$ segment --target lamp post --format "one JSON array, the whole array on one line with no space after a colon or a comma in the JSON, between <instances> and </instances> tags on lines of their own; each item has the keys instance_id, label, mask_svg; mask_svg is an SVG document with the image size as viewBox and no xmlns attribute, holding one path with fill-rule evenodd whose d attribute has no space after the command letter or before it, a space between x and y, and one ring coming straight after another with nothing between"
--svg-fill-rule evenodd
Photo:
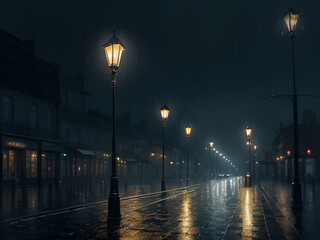
<instances>
[{"instance_id":1,"label":"lamp post","mask_svg":"<svg viewBox=\"0 0 320 240\"><path fill-rule=\"evenodd\" d=\"M213 174L212 171L214 168L214 164L212 158L212 154L214 142L212 141L209 142L210 148L210 159L209 164L210 162L209 167L209 172L210 170L209 179L211 180Z\"/></svg>"},{"instance_id":2,"label":"lamp post","mask_svg":"<svg viewBox=\"0 0 320 240\"><path fill-rule=\"evenodd\" d=\"M191 132L191 127L189 123L185 126L186 135L187 143L187 187L189 184L189 152L188 154L189 150L188 152L189 144L189 140Z\"/></svg>"},{"instance_id":3,"label":"lamp post","mask_svg":"<svg viewBox=\"0 0 320 240\"><path fill-rule=\"evenodd\" d=\"M299 155L298 150L299 152L298 137L298 119L297 100L296 85L295 74L295 70L294 47L294 43L295 31L298 19L298 13L293 7L289 8L284 17L284 20L287 26L290 36L291 41L292 61L292 69L293 91L293 96L292 94L293 102L293 135L294 147L293 151L294 163L294 170L292 186L292 201L293 205L300 205L302 201L301 190L301 185L299 177Z\"/></svg>"},{"instance_id":4,"label":"lamp post","mask_svg":"<svg viewBox=\"0 0 320 240\"><path fill-rule=\"evenodd\" d=\"M115 97L116 91L115 93L116 87L116 78L117 70L119 66L122 54L125 48L121 41L117 37L114 30L113 35L109 41L103 45L105 52L106 57L108 66L111 72L112 78L113 103L113 109L112 113L113 118L112 123L112 165L110 193L108 203L108 219L121 219L120 206L120 200L118 190L118 184L116 156L116 107Z\"/></svg>"},{"instance_id":5,"label":"lamp post","mask_svg":"<svg viewBox=\"0 0 320 240\"><path fill-rule=\"evenodd\" d=\"M252 186L253 178L253 174L252 170L253 170L251 163L251 139L252 129L249 127L247 127L246 130L247 141L248 149L248 157L249 171L246 175L246 185L247 187L251 187ZM251 173L251 177L250 175Z\"/></svg>"},{"instance_id":6,"label":"lamp post","mask_svg":"<svg viewBox=\"0 0 320 240\"><path fill-rule=\"evenodd\" d=\"M257 179L261 178L260 177L260 166L259 164L258 175L256 170L257 168L256 166L258 158L257 157L257 150L258 146L256 145L254 145L253 148L254 152L254 156L252 162L253 160L253 170L254 176L257 176L256 180Z\"/></svg>"},{"instance_id":7,"label":"lamp post","mask_svg":"<svg viewBox=\"0 0 320 240\"><path fill-rule=\"evenodd\" d=\"M165 149L165 130L166 122L168 118L170 110L166 105L167 104L164 104L160 111L163 123L163 145L162 162L162 172L161 187L161 191L165 191L165 186L164 171L164 167Z\"/></svg>"}]
</instances>

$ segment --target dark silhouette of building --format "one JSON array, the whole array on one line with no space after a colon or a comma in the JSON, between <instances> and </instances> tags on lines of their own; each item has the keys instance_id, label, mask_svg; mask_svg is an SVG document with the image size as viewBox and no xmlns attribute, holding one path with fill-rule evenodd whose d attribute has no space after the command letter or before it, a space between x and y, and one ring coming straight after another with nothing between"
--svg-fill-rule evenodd
<instances>
[{"instance_id":1,"label":"dark silhouette of building","mask_svg":"<svg viewBox=\"0 0 320 240\"><path fill-rule=\"evenodd\" d=\"M302 181L309 181L313 179L320 180L320 165L319 161L320 157L320 149L318 145L320 138L320 125L317 124L316 119L316 115L309 110L303 112L303 119L302 124L299 124L299 165L300 177ZM265 157L260 166L260 171L261 177L272 178L278 180L290 182L292 181L293 164L293 127L292 125L284 127L280 125L279 132L274 140L270 151L266 152Z\"/></svg>"},{"instance_id":2,"label":"dark silhouette of building","mask_svg":"<svg viewBox=\"0 0 320 240\"><path fill-rule=\"evenodd\" d=\"M26 184L35 182L52 181L56 180L59 167L60 151L60 144L59 140L60 136L59 105L60 101L59 78L59 69L55 66L35 57L34 52L34 41L21 41L8 33L0 30L0 68L1 130L1 135L2 145L0 157L1 161L1 178L2 184L14 183L21 184Z\"/></svg>"}]
</instances>

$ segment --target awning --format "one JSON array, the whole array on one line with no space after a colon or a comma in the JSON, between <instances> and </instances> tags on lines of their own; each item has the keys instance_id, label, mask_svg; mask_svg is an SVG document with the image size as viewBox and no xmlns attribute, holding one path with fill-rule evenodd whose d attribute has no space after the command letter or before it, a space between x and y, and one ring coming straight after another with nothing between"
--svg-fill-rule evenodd
<instances>
[{"instance_id":1,"label":"awning","mask_svg":"<svg viewBox=\"0 0 320 240\"><path fill-rule=\"evenodd\" d=\"M95 153L92 151L91 150L77 149L81 154L91 156L95 156Z\"/></svg>"}]
</instances>

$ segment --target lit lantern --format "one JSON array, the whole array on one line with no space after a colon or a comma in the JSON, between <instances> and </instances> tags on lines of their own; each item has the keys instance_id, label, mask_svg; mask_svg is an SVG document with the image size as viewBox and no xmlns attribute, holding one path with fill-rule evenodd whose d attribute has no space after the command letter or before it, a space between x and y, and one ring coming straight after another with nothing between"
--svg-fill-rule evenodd
<instances>
[{"instance_id":1,"label":"lit lantern","mask_svg":"<svg viewBox=\"0 0 320 240\"><path fill-rule=\"evenodd\" d=\"M250 138L252 133L252 129L248 127L246 129L246 134L248 138Z\"/></svg>"},{"instance_id":2,"label":"lit lantern","mask_svg":"<svg viewBox=\"0 0 320 240\"><path fill-rule=\"evenodd\" d=\"M284 18L284 20L287 26L289 33L293 34L296 28L297 23L298 19L298 13L295 9L291 8L289 8L289 9L285 15Z\"/></svg>"},{"instance_id":3,"label":"lit lantern","mask_svg":"<svg viewBox=\"0 0 320 240\"><path fill-rule=\"evenodd\" d=\"M254 145L254 150L258 149L257 148L257 145Z\"/></svg>"},{"instance_id":4,"label":"lit lantern","mask_svg":"<svg viewBox=\"0 0 320 240\"><path fill-rule=\"evenodd\" d=\"M165 104L164 104L160 111L161 113L161 115L163 122L166 122L168 118L170 110Z\"/></svg>"},{"instance_id":5,"label":"lit lantern","mask_svg":"<svg viewBox=\"0 0 320 240\"><path fill-rule=\"evenodd\" d=\"M115 32L114 30L113 35L109 41L103 45L105 52L107 60L108 67L112 70L110 71L114 71L119 68L122 53L125 49L125 47L122 43L117 37Z\"/></svg>"},{"instance_id":6,"label":"lit lantern","mask_svg":"<svg viewBox=\"0 0 320 240\"><path fill-rule=\"evenodd\" d=\"M288 156L291 156L291 151L288 150L287 153Z\"/></svg>"},{"instance_id":7,"label":"lit lantern","mask_svg":"<svg viewBox=\"0 0 320 240\"><path fill-rule=\"evenodd\" d=\"M211 148L213 148L214 142L212 141L209 143Z\"/></svg>"},{"instance_id":8,"label":"lit lantern","mask_svg":"<svg viewBox=\"0 0 320 240\"><path fill-rule=\"evenodd\" d=\"M185 126L186 136L188 138L189 138L191 133L191 127L189 123Z\"/></svg>"},{"instance_id":9,"label":"lit lantern","mask_svg":"<svg viewBox=\"0 0 320 240\"><path fill-rule=\"evenodd\" d=\"M311 150L309 148L307 151L308 156L309 155L311 155Z\"/></svg>"}]
</instances>

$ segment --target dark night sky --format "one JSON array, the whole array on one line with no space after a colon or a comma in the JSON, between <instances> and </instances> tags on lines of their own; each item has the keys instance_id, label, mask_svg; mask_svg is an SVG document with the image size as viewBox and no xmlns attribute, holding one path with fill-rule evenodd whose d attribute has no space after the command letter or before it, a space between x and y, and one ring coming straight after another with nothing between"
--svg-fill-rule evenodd
<instances>
[{"instance_id":1,"label":"dark night sky","mask_svg":"<svg viewBox=\"0 0 320 240\"><path fill-rule=\"evenodd\" d=\"M72 75L80 72L85 75L87 91L92 94L89 100L89 107L110 113L111 107L111 83L102 46L111 36L113 28L117 30L119 36L127 49L123 56L118 77L118 100L119 114L130 113L134 123L145 117L151 122L151 126L156 127L160 125L159 109L164 100L172 110L168 124L177 121L184 123L191 121L193 128L193 138L204 145L212 137L216 142L231 159L243 157L243 130L248 123L253 127L255 142L264 150L268 148L279 127L280 120L286 125L291 124L292 118L291 100L285 98L273 99L257 102L257 99L275 94L288 94L292 93L290 41L282 17L290 5L291 1L277 0L204 0L199 1L183 0L160 1L140 0L121 0L117 1L97 0L60 0L54 1L0 0L0 27L25 41L33 37L36 41L36 55L59 66L63 73ZM296 40L296 72L298 93L309 94L319 94L320 85L318 68L319 64L320 21L317 10L320 4L317 0L292 1L300 14ZM307 108L320 114L319 98L301 98L299 102L300 113ZM184 129L182 124L181 129L181 139Z\"/></svg>"}]
</instances>

